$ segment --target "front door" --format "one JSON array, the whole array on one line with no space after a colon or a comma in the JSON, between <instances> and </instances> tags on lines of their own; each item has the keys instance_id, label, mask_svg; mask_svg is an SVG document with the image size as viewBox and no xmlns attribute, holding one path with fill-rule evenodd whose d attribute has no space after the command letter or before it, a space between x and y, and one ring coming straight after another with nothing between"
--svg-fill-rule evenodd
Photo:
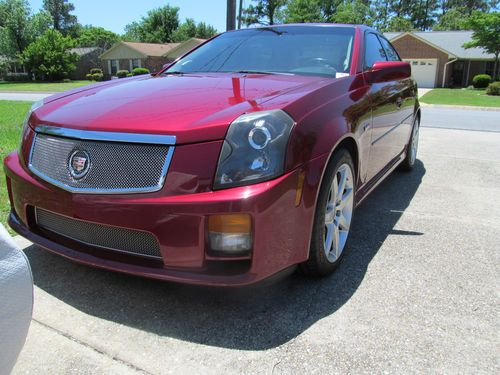
<instances>
[{"instance_id":1,"label":"front door","mask_svg":"<svg viewBox=\"0 0 500 375\"><path fill-rule=\"evenodd\" d=\"M372 116L371 148L369 165L367 173L367 180L369 181L387 168L389 168L404 149L411 131L412 117L416 94L411 79L407 78L371 84L369 96L371 101ZM370 32L366 39L367 47L365 55L368 58L366 72L367 76L373 63L379 61L400 61L399 57L388 41Z\"/></svg>"}]
</instances>

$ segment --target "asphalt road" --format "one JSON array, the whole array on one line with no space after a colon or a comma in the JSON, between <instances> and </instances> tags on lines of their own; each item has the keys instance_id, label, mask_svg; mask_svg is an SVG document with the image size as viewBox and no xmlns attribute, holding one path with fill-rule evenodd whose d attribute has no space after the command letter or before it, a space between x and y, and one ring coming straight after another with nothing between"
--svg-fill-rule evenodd
<instances>
[{"instance_id":1,"label":"asphalt road","mask_svg":"<svg viewBox=\"0 0 500 375\"><path fill-rule=\"evenodd\" d=\"M0 100L24 101L37 101L49 96L53 94L51 93L46 93L24 92L18 92L12 93L4 92L0 92Z\"/></svg>"},{"instance_id":2,"label":"asphalt road","mask_svg":"<svg viewBox=\"0 0 500 375\"><path fill-rule=\"evenodd\" d=\"M500 132L500 109L480 110L457 108L452 108L428 106L422 106L421 108L424 121L423 126L429 127L468 130Z\"/></svg>"},{"instance_id":3,"label":"asphalt road","mask_svg":"<svg viewBox=\"0 0 500 375\"><path fill-rule=\"evenodd\" d=\"M13 373L73 374L102 373L110 374L239 373L271 374L306 373L349 373L360 374L383 373L463 373L486 374L500 373L499 267L500 259L500 133L440 129L424 127L421 131L419 160L413 173L395 173L372 194L356 211L349 251L337 272L329 278L311 280L295 274L270 286L236 291L191 287L142 279L81 266L33 247L25 249L31 263L36 287L33 320L27 342ZM431 126L432 113L424 111L424 126Z\"/></svg>"}]
</instances>

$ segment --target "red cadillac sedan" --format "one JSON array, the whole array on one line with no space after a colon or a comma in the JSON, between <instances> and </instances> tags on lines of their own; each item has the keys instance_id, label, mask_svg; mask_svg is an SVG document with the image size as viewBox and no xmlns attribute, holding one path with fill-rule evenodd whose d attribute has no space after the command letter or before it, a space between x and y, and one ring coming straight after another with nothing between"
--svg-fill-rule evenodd
<instances>
[{"instance_id":1,"label":"red cadillac sedan","mask_svg":"<svg viewBox=\"0 0 500 375\"><path fill-rule=\"evenodd\" d=\"M237 286L252 284L298 265L308 275L326 275L335 270L345 253L354 209L396 166L410 171L416 160L420 114L417 91L409 66L381 34L365 26L308 24L264 27L228 32L217 36L188 53L158 74L114 80L57 94L33 105L24 122L21 147L4 161L12 210L8 222L15 231L47 250L88 265L158 279L195 284Z\"/></svg>"}]
</instances>

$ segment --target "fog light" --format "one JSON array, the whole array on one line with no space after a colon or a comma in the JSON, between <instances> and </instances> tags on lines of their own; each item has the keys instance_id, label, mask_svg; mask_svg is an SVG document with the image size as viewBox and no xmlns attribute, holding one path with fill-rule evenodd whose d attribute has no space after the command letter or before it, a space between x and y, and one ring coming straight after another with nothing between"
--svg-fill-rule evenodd
<instances>
[{"instance_id":1,"label":"fog light","mask_svg":"<svg viewBox=\"0 0 500 375\"><path fill-rule=\"evenodd\" d=\"M208 223L208 237L210 250L218 252L223 252L229 255L244 255L250 251L252 247L251 218L249 214L225 214L221 215L215 215L209 216Z\"/></svg>"}]
</instances>

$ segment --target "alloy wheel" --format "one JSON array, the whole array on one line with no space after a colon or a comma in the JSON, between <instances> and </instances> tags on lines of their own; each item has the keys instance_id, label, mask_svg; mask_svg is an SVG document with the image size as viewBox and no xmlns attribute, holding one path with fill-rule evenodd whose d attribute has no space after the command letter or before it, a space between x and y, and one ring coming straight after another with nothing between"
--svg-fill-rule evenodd
<instances>
[{"instance_id":1,"label":"alloy wheel","mask_svg":"<svg viewBox=\"0 0 500 375\"><path fill-rule=\"evenodd\" d=\"M329 193L326 205L325 215L324 246L324 250L326 257L330 263L333 263L339 258L343 251L347 240L353 212L354 204L354 185L353 174L351 168L348 164L342 164L335 173Z\"/></svg>"}]
</instances>

